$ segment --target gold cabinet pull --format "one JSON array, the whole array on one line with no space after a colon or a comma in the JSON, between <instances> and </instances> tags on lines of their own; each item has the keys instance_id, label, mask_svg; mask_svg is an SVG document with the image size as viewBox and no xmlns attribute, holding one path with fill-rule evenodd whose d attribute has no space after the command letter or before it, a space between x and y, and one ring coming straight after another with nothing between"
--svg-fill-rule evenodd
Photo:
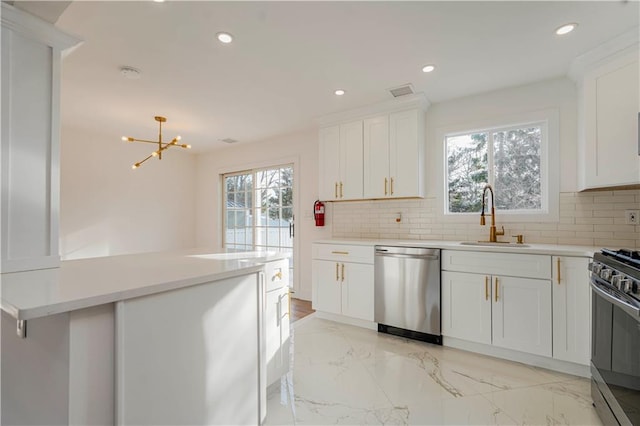
<instances>
[{"instance_id":1,"label":"gold cabinet pull","mask_svg":"<svg viewBox=\"0 0 640 426\"><path fill-rule=\"evenodd\" d=\"M489 299L489 277L487 276L485 276L485 300L488 301Z\"/></svg>"},{"instance_id":2,"label":"gold cabinet pull","mask_svg":"<svg viewBox=\"0 0 640 426\"><path fill-rule=\"evenodd\" d=\"M499 288L498 278L496 276L495 281L495 302L498 302L499 298L499 292L498 288Z\"/></svg>"},{"instance_id":3,"label":"gold cabinet pull","mask_svg":"<svg viewBox=\"0 0 640 426\"><path fill-rule=\"evenodd\" d=\"M334 254L347 255L350 253L347 251L332 251L331 253Z\"/></svg>"},{"instance_id":4,"label":"gold cabinet pull","mask_svg":"<svg viewBox=\"0 0 640 426\"><path fill-rule=\"evenodd\" d=\"M340 198L343 198L343 184L344 183L340 182Z\"/></svg>"},{"instance_id":5,"label":"gold cabinet pull","mask_svg":"<svg viewBox=\"0 0 640 426\"><path fill-rule=\"evenodd\" d=\"M394 193L394 179L392 176L390 179L390 195L393 195Z\"/></svg>"},{"instance_id":6,"label":"gold cabinet pull","mask_svg":"<svg viewBox=\"0 0 640 426\"><path fill-rule=\"evenodd\" d=\"M338 199L338 184L336 181L334 191L334 198Z\"/></svg>"},{"instance_id":7,"label":"gold cabinet pull","mask_svg":"<svg viewBox=\"0 0 640 426\"><path fill-rule=\"evenodd\" d=\"M343 262L342 267L342 274L341 281L344 282L344 280L345 266Z\"/></svg>"},{"instance_id":8,"label":"gold cabinet pull","mask_svg":"<svg viewBox=\"0 0 640 426\"><path fill-rule=\"evenodd\" d=\"M288 310L289 320L291 317L291 295L296 292L290 288L288 290Z\"/></svg>"},{"instance_id":9,"label":"gold cabinet pull","mask_svg":"<svg viewBox=\"0 0 640 426\"><path fill-rule=\"evenodd\" d=\"M560 285L561 281L561 269L560 271L561 263L559 256L557 259L557 284Z\"/></svg>"},{"instance_id":10,"label":"gold cabinet pull","mask_svg":"<svg viewBox=\"0 0 640 426\"><path fill-rule=\"evenodd\" d=\"M388 183L388 180L385 176L384 189L384 194L385 196L388 195L387 187Z\"/></svg>"},{"instance_id":11,"label":"gold cabinet pull","mask_svg":"<svg viewBox=\"0 0 640 426\"><path fill-rule=\"evenodd\" d=\"M282 271L278 271L277 274L276 272L272 278L272 282L273 281L277 280L275 279L282 280Z\"/></svg>"},{"instance_id":12,"label":"gold cabinet pull","mask_svg":"<svg viewBox=\"0 0 640 426\"><path fill-rule=\"evenodd\" d=\"M336 263L336 281L339 281L339 265L340 264Z\"/></svg>"}]
</instances>

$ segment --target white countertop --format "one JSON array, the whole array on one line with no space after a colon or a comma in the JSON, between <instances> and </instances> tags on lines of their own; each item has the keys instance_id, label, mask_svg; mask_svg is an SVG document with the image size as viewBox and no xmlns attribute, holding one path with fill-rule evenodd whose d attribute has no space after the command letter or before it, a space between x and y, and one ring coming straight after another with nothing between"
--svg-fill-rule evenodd
<instances>
[{"instance_id":1,"label":"white countertop","mask_svg":"<svg viewBox=\"0 0 640 426\"><path fill-rule=\"evenodd\" d=\"M286 254L274 252L217 253L205 249L191 249L178 251L115 256L65 261L57 268L32 271L0 274L1 309L20 321L55 314L204 283L257 272L262 269L262 262L285 258Z\"/></svg>"},{"instance_id":2,"label":"white countertop","mask_svg":"<svg viewBox=\"0 0 640 426\"><path fill-rule=\"evenodd\" d=\"M602 248L598 247L566 245L534 244L525 243L524 245L519 245L515 243L505 243L497 245L465 245L460 241L418 240L367 239L328 239L324 240L317 240L313 243L363 245L369 246L378 245L433 248L485 252L506 253L518 253L584 257L592 257L595 252L599 252Z\"/></svg>"}]
</instances>

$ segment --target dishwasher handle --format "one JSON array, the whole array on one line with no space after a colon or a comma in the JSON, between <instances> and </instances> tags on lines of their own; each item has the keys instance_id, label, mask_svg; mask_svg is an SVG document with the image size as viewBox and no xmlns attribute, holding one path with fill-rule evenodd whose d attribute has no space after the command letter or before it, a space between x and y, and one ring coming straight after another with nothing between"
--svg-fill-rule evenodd
<instances>
[{"instance_id":1,"label":"dishwasher handle","mask_svg":"<svg viewBox=\"0 0 640 426\"><path fill-rule=\"evenodd\" d=\"M422 255L402 254L396 253L392 254L388 253L384 253L376 252L377 257L378 256L387 257L400 258L404 258L425 259L438 260L440 256L436 255Z\"/></svg>"},{"instance_id":2,"label":"dishwasher handle","mask_svg":"<svg viewBox=\"0 0 640 426\"><path fill-rule=\"evenodd\" d=\"M375 249L375 255L383 257L409 258L439 260L440 249L435 249L412 247L391 247L377 246Z\"/></svg>"}]
</instances>

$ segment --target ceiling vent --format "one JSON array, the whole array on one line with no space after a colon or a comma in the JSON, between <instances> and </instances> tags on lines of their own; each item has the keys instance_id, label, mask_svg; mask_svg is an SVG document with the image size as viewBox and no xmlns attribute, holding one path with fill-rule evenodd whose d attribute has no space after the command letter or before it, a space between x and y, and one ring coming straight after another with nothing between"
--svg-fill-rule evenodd
<instances>
[{"instance_id":1,"label":"ceiling vent","mask_svg":"<svg viewBox=\"0 0 640 426\"><path fill-rule=\"evenodd\" d=\"M226 138L224 139L220 139L220 141L221 141L228 144L233 144L238 142L237 140L230 138Z\"/></svg>"},{"instance_id":2,"label":"ceiling vent","mask_svg":"<svg viewBox=\"0 0 640 426\"><path fill-rule=\"evenodd\" d=\"M411 84L409 83L398 87L389 89L389 91L394 97L398 97L416 93L415 92Z\"/></svg>"}]
</instances>

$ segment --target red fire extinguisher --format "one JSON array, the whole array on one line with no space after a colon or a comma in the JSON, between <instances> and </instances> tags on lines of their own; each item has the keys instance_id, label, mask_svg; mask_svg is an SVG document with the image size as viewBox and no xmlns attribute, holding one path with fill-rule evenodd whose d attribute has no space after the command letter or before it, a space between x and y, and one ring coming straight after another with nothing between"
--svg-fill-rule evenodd
<instances>
[{"instance_id":1,"label":"red fire extinguisher","mask_svg":"<svg viewBox=\"0 0 640 426\"><path fill-rule=\"evenodd\" d=\"M318 226L324 226L325 210L325 205L320 200L316 200L314 204L314 211L315 225Z\"/></svg>"}]
</instances>

